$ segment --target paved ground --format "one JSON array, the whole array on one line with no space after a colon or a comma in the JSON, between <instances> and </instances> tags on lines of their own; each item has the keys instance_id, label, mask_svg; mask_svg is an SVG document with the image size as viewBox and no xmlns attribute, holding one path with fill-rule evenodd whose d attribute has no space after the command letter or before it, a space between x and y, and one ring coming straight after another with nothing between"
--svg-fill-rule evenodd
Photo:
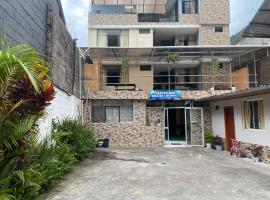
<instances>
[{"instance_id":1,"label":"paved ground","mask_svg":"<svg viewBox=\"0 0 270 200\"><path fill-rule=\"evenodd\" d=\"M55 187L53 191L43 198L47 200L153 200L266 200L270 199L270 167L267 165L254 163L243 159L239 159L232 157L226 152L219 152L212 150L197 148L160 148L158 149L122 149L98 150L88 159L79 164L77 168Z\"/></svg>"}]
</instances>

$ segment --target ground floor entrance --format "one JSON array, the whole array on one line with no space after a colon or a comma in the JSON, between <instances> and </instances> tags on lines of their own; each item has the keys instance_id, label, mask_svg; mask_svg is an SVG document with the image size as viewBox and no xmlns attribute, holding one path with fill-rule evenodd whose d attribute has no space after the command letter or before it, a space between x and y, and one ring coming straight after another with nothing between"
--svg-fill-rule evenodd
<instances>
[{"instance_id":1,"label":"ground floor entrance","mask_svg":"<svg viewBox=\"0 0 270 200\"><path fill-rule=\"evenodd\" d=\"M204 145L204 134L203 113L203 109L201 108L189 108L181 107L179 108L165 108L165 138L167 142L167 143L172 144L179 144L177 143L195 146L200 146Z\"/></svg>"}]
</instances>

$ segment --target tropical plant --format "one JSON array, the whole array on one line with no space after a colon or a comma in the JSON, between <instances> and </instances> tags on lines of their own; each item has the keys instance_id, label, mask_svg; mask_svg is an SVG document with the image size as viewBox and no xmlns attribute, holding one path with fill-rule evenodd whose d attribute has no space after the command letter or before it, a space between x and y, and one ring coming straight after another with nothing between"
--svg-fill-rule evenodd
<instances>
[{"instance_id":1,"label":"tropical plant","mask_svg":"<svg viewBox=\"0 0 270 200\"><path fill-rule=\"evenodd\" d=\"M211 83L212 81L212 87L215 87L215 77L219 72L219 67L221 62L220 61L217 57L213 57L211 63L211 68L210 73L212 79Z\"/></svg>"},{"instance_id":2,"label":"tropical plant","mask_svg":"<svg viewBox=\"0 0 270 200\"><path fill-rule=\"evenodd\" d=\"M53 138L59 146L63 143L64 143L68 144L76 155L76 159L80 160L88 156L89 152L95 148L96 146L96 141L92 132L89 127L88 127L80 122L79 120L65 119L65 120L58 122L59 123L54 122L54 130L52 131L53 137Z\"/></svg>"},{"instance_id":3,"label":"tropical plant","mask_svg":"<svg viewBox=\"0 0 270 200\"><path fill-rule=\"evenodd\" d=\"M207 130L204 134L205 142L211 144L212 144L213 140L214 140L214 136L212 132L208 131Z\"/></svg>"},{"instance_id":4,"label":"tropical plant","mask_svg":"<svg viewBox=\"0 0 270 200\"><path fill-rule=\"evenodd\" d=\"M127 58L123 58L121 67L120 76L120 82L123 83L128 83L129 81L129 59Z\"/></svg>"},{"instance_id":5,"label":"tropical plant","mask_svg":"<svg viewBox=\"0 0 270 200\"><path fill-rule=\"evenodd\" d=\"M29 167L32 147L37 141L37 137L38 135L36 123L39 117L33 114L22 115L21 110L20 110L26 102L25 99L17 98L11 98L11 94L18 85L18 82L23 79L27 79L30 87L31 85L31 95L41 94L44 88L44 78L47 78L48 68L47 64L41 59L41 55L28 45L20 45L10 48L7 44L7 39L2 39L0 46L0 199L22 199L23 196L28 197L25 199L31 199L30 190L37 192L39 187L38 184L40 176L38 172Z\"/></svg>"},{"instance_id":6,"label":"tropical plant","mask_svg":"<svg viewBox=\"0 0 270 200\"><path fill-rule=\"evenodd\" d=\"M170 52L166 52L165 55L166 55L165 57L168 64L168 86L169 86L168 88L170 91L171 87L171 74L169 73L171 73L170 69L171 71L171 66L172 64L176 64L176 62L180 60L180 58L179 54Z\"/></svg>"}]
</instances>

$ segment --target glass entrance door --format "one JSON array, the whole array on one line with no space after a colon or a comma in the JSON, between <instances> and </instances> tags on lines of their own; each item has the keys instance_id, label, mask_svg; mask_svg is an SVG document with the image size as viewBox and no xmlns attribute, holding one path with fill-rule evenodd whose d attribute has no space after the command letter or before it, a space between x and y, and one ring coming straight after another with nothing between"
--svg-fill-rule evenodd
<instances>
[{"instance_id":1,"label":"glass entrance door","mask_svg":"<svg viewBox=\"0 0 270 200\"><path fill-rule=\"evenodd\" d=\"M169 120L168 113L168 109L163 110L165 111L165 140L168 141L169 141Z\"/></svg>"},{"instance_id":2,"label":"glass entrance door","mask_svg":"<svg viewBox=\"0 0 270 200\"><path fill-rule=\"evenodd\" d=\"M203 114L203 109L201 108L187 108L185 109L186 129L186 141L188 145L197 146L203 146L204 144L204 133Z\"/></svg>"}]
</instances>

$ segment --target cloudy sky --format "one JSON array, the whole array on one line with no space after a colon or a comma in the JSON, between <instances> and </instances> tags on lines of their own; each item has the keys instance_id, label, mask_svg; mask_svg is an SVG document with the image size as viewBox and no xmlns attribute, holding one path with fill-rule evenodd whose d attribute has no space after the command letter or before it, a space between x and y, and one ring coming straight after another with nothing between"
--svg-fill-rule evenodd
<instances>
[{"instance_id":1,"label":"cloudy sky","mask_svg":"<svg viewBox=\"0 0 270 200\"><path fill-rule=\"evenodd\" d=\"M87 26L89 5L88 4L89 0L61 0L62 2L68 28L73 38L78 38L78 45L84 47L88 45L88 33ZM248 24L260 6L263 0L231 0L231 35L232 35L238 32Z\"/></svg>"}]
</instances>

